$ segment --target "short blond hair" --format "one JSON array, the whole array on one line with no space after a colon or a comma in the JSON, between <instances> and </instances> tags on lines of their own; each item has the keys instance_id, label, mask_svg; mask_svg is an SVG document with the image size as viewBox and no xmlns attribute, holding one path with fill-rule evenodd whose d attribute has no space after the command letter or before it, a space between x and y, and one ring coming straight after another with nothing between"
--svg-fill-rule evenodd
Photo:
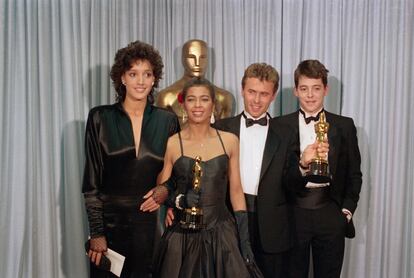
<instances>
[{"instance_id":1,"label":"short blond hair","mask_svg":"<svg viewBox=\"0 0 414 278\"><path fill-rule=\"evenodd\" d=\"M279 83L279 75L275 68L265 63L253 63L247 67L244 73L244 75L242 79L242 87L244 90L245 83L248 77L249 78L256 78L260 80L261 81L266 81L270 82L274 84L273 91L274 94L278 89Z\"/></svg>"}]
</instances>

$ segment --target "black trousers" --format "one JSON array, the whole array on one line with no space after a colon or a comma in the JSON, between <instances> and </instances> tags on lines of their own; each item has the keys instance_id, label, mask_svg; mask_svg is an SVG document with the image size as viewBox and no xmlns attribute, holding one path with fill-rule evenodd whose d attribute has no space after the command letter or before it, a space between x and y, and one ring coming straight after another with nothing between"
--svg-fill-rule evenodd
<instances>
[{"instance_id":1,"label":"black trousers","mask_svg":"<svg viewBox=\"0 0 414 278\"><path fill-rule=\"evenodd\" d=\"M154 240L156 232L157 218L155 214L146 214L137 212L135 207L132 209L112 213L104 212L104 230L109 249L110 248L126 257L121 274L121 278L147 278L152 277L152 259L154 247ZM113 278L118 277L107 271L102 271L91 264L90 273L90 278Z\"/></svg>"},{"instance_id":2,"label":"black trousers","mask_svg":"<svg viewBox=\"0 0 414 278\"><path fill-rule=\"evenodd\" d=\"M288 251L284 252L276 253L270 253L264 252L261 244L260 239L257 221L257 216L256 212L248 211L249 221L249 232L252 248L255 258L257 264L259 268L263 274L265 278L287 278L288 262Z\"/></svg>"},{"instance_id":3,"label":"black trousers","mask_svg":"<svg viewBox=\"0 0 414 278\"><path fill-rule=\"evenodd\" d=\"M296 241L294 246L289 255L289 277L296 278L307 278L309 271L310 251L312 247L312 254L314 274L314 278L333 278L340 277L344 254L345 230L347 221L341 210L336 203L332 201L323 207L318 209L307 209L295 207L294 210Z\"/></svg>"}]
</instances>

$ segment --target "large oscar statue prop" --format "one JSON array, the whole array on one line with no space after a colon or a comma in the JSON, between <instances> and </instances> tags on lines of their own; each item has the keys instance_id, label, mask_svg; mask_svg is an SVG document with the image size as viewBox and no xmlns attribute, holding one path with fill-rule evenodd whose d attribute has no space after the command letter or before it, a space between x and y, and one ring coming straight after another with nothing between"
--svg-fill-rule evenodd
<instances>
[{"instance_id":1,"label":"large oscar statue prop","mask_svg":"<svg viewBox=\"0 0 414 278\"><path fill-rule=\"evenodd\" d=\"M203 212L201 208L195 207L184 209L184 213L181 221L180 222L182 228L186 229L190 229L197 230L203 228ZM198 194L201 189L201 179L203 172L201 165L202 160L200 156L196 156L194 165L192 170L193 172L193 188Z\"/></svg>"},{"instance_id":2,"label":"large oscar statue prop","mask_svg":"<svg viewBox=\"0 0 414 278\"><path fill-rule=\"evenodd\" d=\"M201 40L193 39L185 43L182 48L182 64L184 68L184 74L181 79L180 79L158 93L156 97L156 105L173 111L178 117L181 128L187 122L187 116L179 102L176 96L182 91L185 84L186 83L193 78L202 77L204 78L206 73L208 62L208 50L207 43ZM233 97L231 93L221 88L214 86L216 102L215 104L214 119L220 119L228 117L232 115Z\"/></svg>"},{"instance_id":3,"label":"large oscar statue prop","mask_svg":"<svg viewBox=\"0 0 414 278\"><path fill-rule=\"evenodd\" d=\"M309 182L320 183L325 183L330 182L331 179L329 170L329 166L328 162L327 157L320 157L317 153L317 157L311 161L310 165L310 169L306 176ZM319 142L323 142L327 138L327 134L329 129L329 125L326 121L325 113L323 111L320 115L320 120L315 125L316 140Z\"/></svg>"}]
</instances>

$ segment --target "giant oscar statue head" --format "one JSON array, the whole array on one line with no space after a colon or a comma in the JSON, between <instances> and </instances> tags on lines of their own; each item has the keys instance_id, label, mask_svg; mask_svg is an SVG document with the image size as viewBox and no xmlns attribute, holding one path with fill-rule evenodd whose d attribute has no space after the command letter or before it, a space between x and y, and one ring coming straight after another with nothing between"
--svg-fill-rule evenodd
<instances>
[{"instance_id":1,"label":"giant oscar statue head","mask_svg":"<svg viewBox=\"0 0 414 278\"><path fill-rule=\"evenodd\" d=\"M192 78L204 77L206 72L208 61L208 48L206 42L198 39L192 39L185 43L182 48L182 62L184 69L184 76L173 84L160 91L156 98L156 106L163 107L169 109L175 112L179 119L181 127L186 123L186 115L179 102L177 96L182 91L184 84ZM231 116L232 112L233 100L231 93L221 88L214 86L216 97L214 116L217 119L219 119Z\"/></svg>"},{"instance_id":2,"label":"giant oscar statue head","mask_svg":"<svg viewBox=\"0 0 414 278\"><path fill-rule=\"evenodd\" d=\"M204 77L206 70L208 61L207 50L207 45L205 41L199 40L191 40L186 42L183 46L182 51L182 62L185 72L185 76L196 77Z\"/></svg>"}]
</instances>

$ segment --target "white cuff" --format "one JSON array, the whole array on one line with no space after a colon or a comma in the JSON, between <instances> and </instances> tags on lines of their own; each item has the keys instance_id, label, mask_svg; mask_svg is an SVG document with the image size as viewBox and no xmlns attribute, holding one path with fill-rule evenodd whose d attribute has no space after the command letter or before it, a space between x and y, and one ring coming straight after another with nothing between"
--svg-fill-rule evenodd
<instances>
[{"instance_id":1,"label":"white cuff","mask_svg":"<svg viewBox=\"0 0 414 278\"><path fill-rule=\"evenodd\" d=\"M179 194L175 199L175 204L178 209L183 210L182 206L181 208L180 205L180 200L182 196L183 198L184 194Z\"/></svg>"},{"instance_id":2,"label":"white cuff","mask_svg":"<svg viewBox=\"0 0 414 278\"><path fill-rule=\"evenodd\" d=\"M307 170L306 170L299 165L299 169L301 174L303 177L307 175L305 174L309 171Z\"/></svg>"}]
</instances>

